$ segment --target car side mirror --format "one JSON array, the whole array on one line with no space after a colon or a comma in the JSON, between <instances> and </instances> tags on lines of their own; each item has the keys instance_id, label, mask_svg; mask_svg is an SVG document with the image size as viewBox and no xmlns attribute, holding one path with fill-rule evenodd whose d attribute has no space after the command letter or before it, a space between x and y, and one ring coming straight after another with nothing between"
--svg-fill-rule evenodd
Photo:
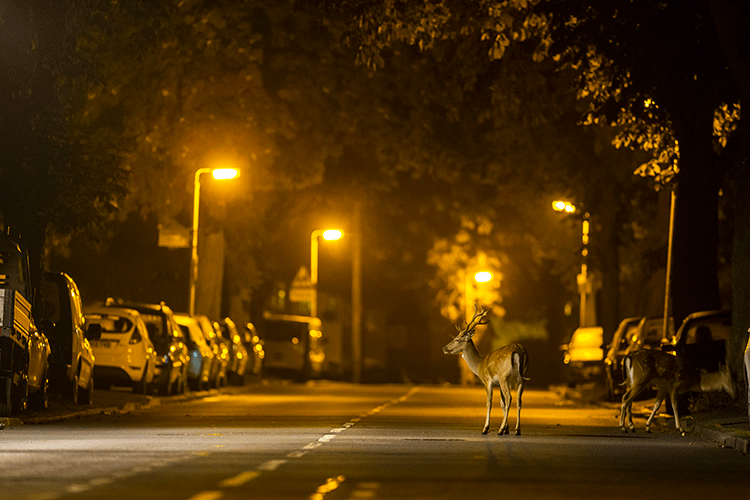
<instances>
[{"instance_id":1,"label":"car side mirror","mask_svg":"<svg viewBox=\"0 0 750 500\"><path fill-rule=\"evenodd\" d=\"M97 323L93 323L88 326L85 333L85 337L90 340L100 340L102 332L101 324Z\"/></svg>"}]
</instances>

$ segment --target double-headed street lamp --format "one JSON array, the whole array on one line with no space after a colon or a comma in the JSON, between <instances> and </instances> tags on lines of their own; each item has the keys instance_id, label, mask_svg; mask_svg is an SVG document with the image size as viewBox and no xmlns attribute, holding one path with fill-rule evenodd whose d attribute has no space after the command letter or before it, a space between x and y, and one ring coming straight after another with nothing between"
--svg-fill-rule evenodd
<instances>
[{"instance_id":1,"label":"double-headed street lamp","mask_svg":"<svg viewBox=\"0 0 750 500\"><path fill-rule=\"evenodd\" d=\"M224 180L233 179L239 176L239 170L231 168L200 168L196 170L194 178L194 197L192 227L192 233L190 282L189 313L192 317L195 313L196 288L198 273L198 237L199 219L200 197L200 175L207 173L212 173L213 177L218 180Z\"/></svg>"},{"instance_id":2,"label":"double-headed street lamp","mask_svg":"<svg viewBox=\"0 0 750 500\"><path fill-rule=\"evenodd\" d=\"M596 324L595 315L595 310L593 302L593 287L589 276L587 263L589 251L588 250L590 225L590 214L583 209L582 218L582 228L581 237L582 247L581 254L582 258L581 271L577 278L577 280L580 296L579 324L581 327L588 326L593 326ZM579 209L574 205L566 201L559 200L552 203L552 207L556 211L572 214L579 212ZM591 295L591 304L588 304L587 296Z\"/></svg>"}]
</instances>

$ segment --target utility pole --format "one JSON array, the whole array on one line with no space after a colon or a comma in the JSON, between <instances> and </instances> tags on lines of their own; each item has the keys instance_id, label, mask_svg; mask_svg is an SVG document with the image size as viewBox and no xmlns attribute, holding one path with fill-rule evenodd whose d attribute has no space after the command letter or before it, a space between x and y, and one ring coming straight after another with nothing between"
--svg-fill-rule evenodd
<instances>
[{"instance_id":1,"label":"utility pole","mask_svg":"<svg viewBox=\"0 0 750 500\"><path fill-rule=\"evenodd\" d=\"M361 233L361 215L362 207L360 202L354 201L354 207L352 225L352 366L352 381L355 383L361 383L362 351L362 280L361 257L362 234Z\"/></svg>"}]
</instances>

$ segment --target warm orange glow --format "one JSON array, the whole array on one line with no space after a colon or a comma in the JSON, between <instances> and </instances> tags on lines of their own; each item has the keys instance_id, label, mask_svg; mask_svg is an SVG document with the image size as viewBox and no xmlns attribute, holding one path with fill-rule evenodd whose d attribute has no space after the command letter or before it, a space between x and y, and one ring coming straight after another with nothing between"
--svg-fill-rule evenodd
<instances>
[{"instance_id":1,"label":"warm orange glow","mask_svg":"<svg viewBox=\"0 0 750 500\"><path fill-rule=\"evenodd\" d=\"M481 272L477 272L474 276L475 281L479 283L485 283L491 281L493 277L492 273L488 271L479 271Z\"/></svg>"},{"instance_id":2,"label":"warm orange glow","mask_svg":"<svg viewBox=\"0 0 750 500\"><path fill-rule=\"evenodd\" d=\"M566 201L562 200L553 201L552 206L555 211L570 213L575 213L576 207L570 203Z\"/></svg>"},{"instance_id":3,"label":"warm orange glow","mask_svg":"<svg viewBox=\"0 0 750 500\"><path fill-rule=\"evenodd\" d=\"M212 170L212 174L215 179L220 180L224 180L233 179L239 176L241 172L237 169L231 168L218 168Z\"/></svg>"},{"instance_id":4,"label":"warm orange glow","mask_svg":"<svg viewBox=\"0 0 750 500\"><path fill-rule=\"evenodd\" d=\"M342 239L341 238L343 237L343 233L341 230L335 229L328 229L330 230L325 230L322 235L324 239L329 241Z\"/></svg>"}]
</instances>

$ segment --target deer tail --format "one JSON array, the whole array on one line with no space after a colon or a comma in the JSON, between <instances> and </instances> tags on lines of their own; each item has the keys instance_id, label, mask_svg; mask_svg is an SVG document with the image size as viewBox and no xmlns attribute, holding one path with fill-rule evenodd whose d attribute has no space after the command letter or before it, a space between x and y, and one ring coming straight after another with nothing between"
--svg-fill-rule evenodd
<instances>
[{"instance_id":1,"label":"deer tail","mask_svg":"<svg viewBox=\"0 0 750 500\"><path fill-rule=\"evenodd\" d=\"M524 349L524 351L517 351L512 354L511 359L511 363L513 367L514 364L521 379L529 381L531 379L525 376L528 366L528 356Z\"/></svg>"},{"instance_id":2,"label":"deer tail","mask_svg":"<svg viewBox=\"0 0 750 500\"><path fill-rule=\"evenodd\" d=\"M619 386L626 386L630 381L630 376L632 372L632 362L631 355L627 354L622 361L622 374L623 382Z\"/></svg>"}]
</instances>

